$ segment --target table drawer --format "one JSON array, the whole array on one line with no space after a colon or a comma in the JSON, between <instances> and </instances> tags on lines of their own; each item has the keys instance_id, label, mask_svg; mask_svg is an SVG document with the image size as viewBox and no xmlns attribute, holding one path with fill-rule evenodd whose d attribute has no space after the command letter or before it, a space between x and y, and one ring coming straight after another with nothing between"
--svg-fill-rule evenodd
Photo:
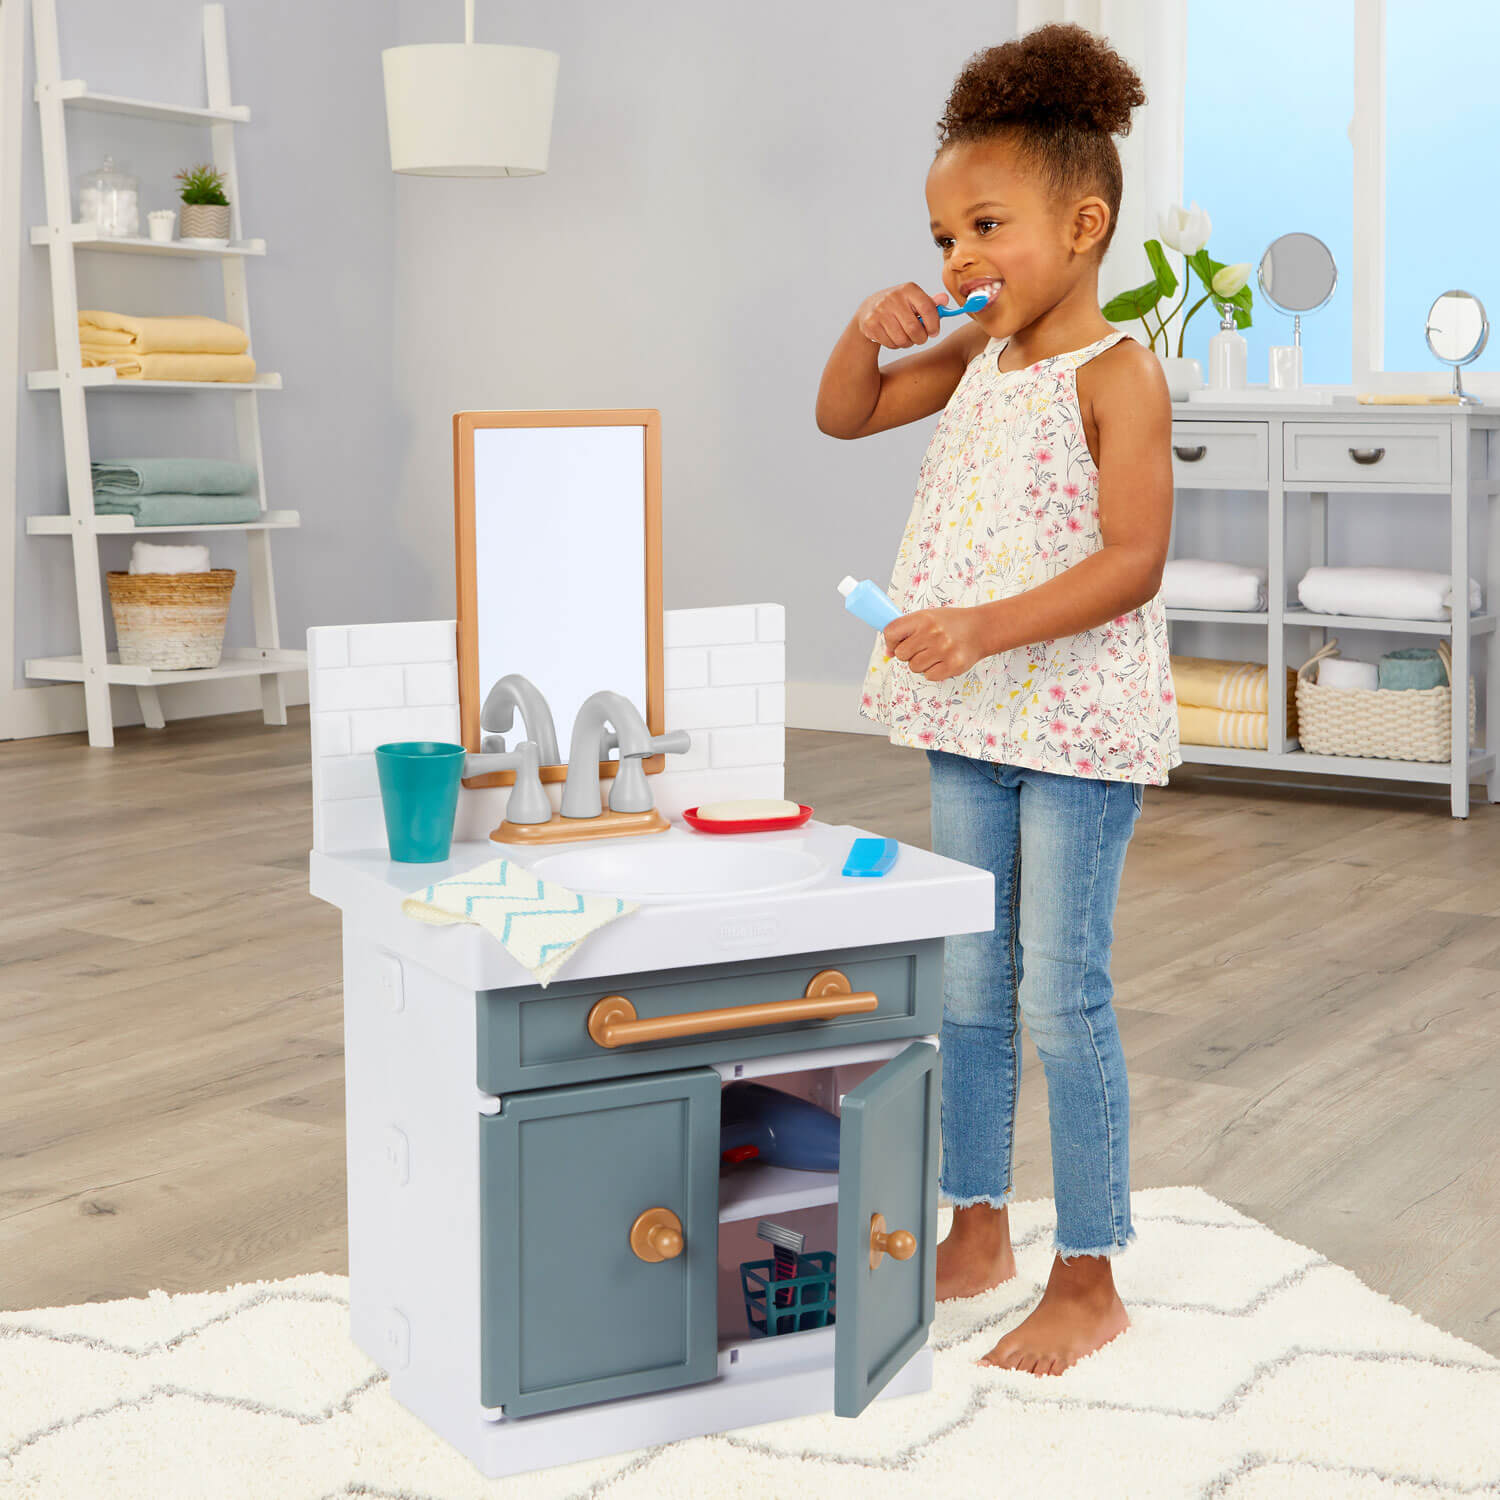
<instances>
[{"instance_id":1,"label":"table drawer","mask_svg":"<svg viewBox=\"0 0 1500 1500\"><path fill-rule=\"evenodd\" d=\"M1174 483L1181 488L1264 488L1268 481L1268 424L1255 422L1201 423L1178 422L1173 424L1172 455Z\"/></svg>"},{"instance_id":2,"label":"table drawer","mask_svg":"<svg viewBox=\"0 0 1500 1500\"><path fill-rule=\"evenodd\" d=\"M1286 483L1353 482L1375 486L1407 484L1448 484L1451 476L1451 439L1448 424L1394 424L1342 426L1324 423L1287 423L1284 428L1284 474Z\"/></svg>"},{"instance_id":3,"label":"table drawer","mask_svg":"<svg viewBox=\"0 0 1500 1500\"><path fill-rule=\"evenodd\" d=\"M549 985L488 991L478 995L478 1088L493 1094L704 1065L740 1058L935 1034L941 1021L943 940L931 939L912 943L830 951ZM631 1025L667 1020L678 1025L678 1034L628 1040ZM808 1010L836 1011L843 992L875 997L843 1012L803 1018ZM762 1012L742 1027L710 1013L759 1006ZM843 980L812 982L832 970Z\"/></svg>"}]
</instances>

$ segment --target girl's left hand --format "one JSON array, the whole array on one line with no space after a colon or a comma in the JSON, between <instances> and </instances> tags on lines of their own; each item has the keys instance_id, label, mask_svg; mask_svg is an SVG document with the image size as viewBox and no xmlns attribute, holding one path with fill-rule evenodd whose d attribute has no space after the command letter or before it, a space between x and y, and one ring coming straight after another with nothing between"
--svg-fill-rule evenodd
<instances>
[{"instance_id":1,"label":"girl's left hand","mask_svg":"<svg viewBox=\"0 0 1500 1500\"><path fill-rule=\"evenodd\" d=\"M986 654L980 611L976 608L946 607L918 611L900 617L885 627L883 634L889 651L916 672L935 682L962 675Z\"/></svg>"}]
</instances>

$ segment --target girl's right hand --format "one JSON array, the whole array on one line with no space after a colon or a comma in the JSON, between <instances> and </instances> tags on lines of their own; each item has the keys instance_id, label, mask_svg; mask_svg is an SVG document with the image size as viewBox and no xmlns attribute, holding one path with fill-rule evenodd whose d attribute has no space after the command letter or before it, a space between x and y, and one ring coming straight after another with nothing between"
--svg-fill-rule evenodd
<instances>
[{"instance_id":1,"label":"girl's right hand","mask_svg":"<svg viewBox=\"0 0 1500 1500\"><path fill-rule=\"evenodd\" d=\"M923 344L938 333L940 324L937 307L948 302L947 292L940 293L935 300L914 283L910 282L872 294L862 303L855 314L855 325L863 337L887 349L901 349Z\"/></svg>"}]
</instances>

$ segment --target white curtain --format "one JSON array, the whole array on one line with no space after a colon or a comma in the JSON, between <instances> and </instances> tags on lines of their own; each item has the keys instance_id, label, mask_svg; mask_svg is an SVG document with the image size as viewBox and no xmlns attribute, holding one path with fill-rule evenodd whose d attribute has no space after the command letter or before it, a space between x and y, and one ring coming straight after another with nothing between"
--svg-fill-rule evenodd
<instances>
[{"instance_id":1,"label":"white curtain","mask_svg":"<svg viewBox=\"0 0 1500 1500\"><path fill-rule=\"evenodd\" d=\"M1133 65L1141 76L1148 103L1135 113L1131 133L1119 142L1124 179L1120 220L1099 277L1101 304L1121 290L1150 280L1151 272L1142 247L1144 240L1155 236L1161 212L1182 197L1187 0L1018 0L1018 32L1022 34L1048 22L1073 22L1104 38Z\"/></svg>"}]
</instances>

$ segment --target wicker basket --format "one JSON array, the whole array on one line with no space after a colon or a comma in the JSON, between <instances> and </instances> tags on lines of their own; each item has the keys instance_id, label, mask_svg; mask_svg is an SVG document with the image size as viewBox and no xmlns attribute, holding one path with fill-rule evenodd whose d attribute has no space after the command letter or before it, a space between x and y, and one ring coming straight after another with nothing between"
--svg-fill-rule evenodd
<instances>
[{"instance_id":1,"label":"wicker basket","mask_svg":"<svg viewBox=\"0 0 1500 1500\"><path fill-rule=\"evenodd\" d=\"M1296 689L1299 725L1298 738L1304 751L1315 754L1447 763L1452 759L1451 685L1422 690L1367 690L1319 686L1309 675L1321 659L1337 652L1337 639L1331 639L1299 669ZM1475 690L1472 676L1468 683L1468 743L1472 748L1475 724ZM1451 651L1447 642L1438 642L1438 652L1451 684Z\"/></svg>"},{"instance_id":2,"label":"wicker basket","mask_svg":"<svg viewBox=\"0 0 1500 1500\"><path fill-rule=\"evenodd\" d=\"M235 571L231 569L216 569L206 572L174 574L131 574L114 570L106 574L121 664L170 669L210 668L219 665Z\"/></svg>"}]
</instances>

